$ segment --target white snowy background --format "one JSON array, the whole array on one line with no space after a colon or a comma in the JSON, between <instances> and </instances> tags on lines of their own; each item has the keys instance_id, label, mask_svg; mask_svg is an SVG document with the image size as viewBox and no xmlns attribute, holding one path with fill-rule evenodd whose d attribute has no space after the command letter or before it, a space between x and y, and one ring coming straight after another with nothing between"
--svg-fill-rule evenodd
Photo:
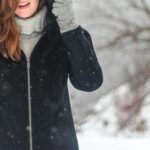
<instances>
[{"instance_id":1,"label":"white snowy background","mask_svg":"<svg viewBox=\"0 0 150 150\"><path fill-rule=\"evenodd\" d=\"M150 77L150 10L150 2L147 0L74 0L76 17L77 21L86 29L88 30L91 35L95 49L96 54L103 71L104 79L102 87L92 92L86 92L75 89L68 79L70 97L71 101L73 117L74 119L80 150L129 150L133 149L140 150L146 150L150 149Z\"/></svg>"}]
</instances>

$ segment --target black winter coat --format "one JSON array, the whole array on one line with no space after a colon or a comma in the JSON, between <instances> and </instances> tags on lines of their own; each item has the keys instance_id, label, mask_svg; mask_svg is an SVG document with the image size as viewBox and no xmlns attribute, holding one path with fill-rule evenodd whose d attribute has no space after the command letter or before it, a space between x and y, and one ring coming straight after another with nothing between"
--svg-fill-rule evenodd
<instances>
[{"instance_id":1,"label":"black winter coat","mask_svg":"<svg viewBox=\"0 0 150 150\"><path fill-rule=\"evenodd\" d=\"M49 24L45 27L43 35L38 42L32 52L30 62L27 62L25 55L21 49L21 60L17 62L0 56L0 150L77 150L79 149L73 120L69 98L67 82L68 78L69 78L73 86L79 90L90 92L96 90L102 85L103 79L102 71L94 50L90 34L80 26L73 30L61 34L59 28L56 18L51 12L51 6L48 2L46 6L49 8L48 16L51 20Z\"/></svg>"}]
</instances>

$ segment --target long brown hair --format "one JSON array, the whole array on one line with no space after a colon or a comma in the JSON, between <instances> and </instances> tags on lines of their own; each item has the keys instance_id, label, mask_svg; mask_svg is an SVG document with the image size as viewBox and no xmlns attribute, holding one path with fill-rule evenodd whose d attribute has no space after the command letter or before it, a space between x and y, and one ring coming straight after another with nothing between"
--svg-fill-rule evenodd
<instances>
[{"instance_id":1,"label":"long brown hair","mask_svg":"<svg viewBox=\"0 0 150 150\"><path fill-rule=\"evenodd\" d=\"M14 12L16 9L18 5L19 0L0 0L0 54L6 58L10 58L14 61L19 61L21 56L20 43L20 39L18 27L15 21L14 17L15 13ZM39 6L38 6L37 10L32 16L40 10L44 4L45 4L46 0L40 0Z\"/></svg>"}]
</instances>

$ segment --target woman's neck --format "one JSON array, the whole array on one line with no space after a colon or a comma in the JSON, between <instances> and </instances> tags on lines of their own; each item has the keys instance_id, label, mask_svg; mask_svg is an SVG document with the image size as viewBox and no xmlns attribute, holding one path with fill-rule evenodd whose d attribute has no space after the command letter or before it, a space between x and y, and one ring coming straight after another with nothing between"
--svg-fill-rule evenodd
<instances>
[{"instance_id":1,"label":"woman's neck","mask_svg":"<svg viewBox=\"0 0 150 150\"><path fill-rule=\"evenodd\" d=\"M39 12L33 16L26 19L21 18L17 16L15 16L15 19L19 29L19 33L25 35L30 35L36 32L38 33L39 31L39 33L42 32L46 24L46 18L47 10L46 6L43 6Z\"/></svg>"}]
</instances>

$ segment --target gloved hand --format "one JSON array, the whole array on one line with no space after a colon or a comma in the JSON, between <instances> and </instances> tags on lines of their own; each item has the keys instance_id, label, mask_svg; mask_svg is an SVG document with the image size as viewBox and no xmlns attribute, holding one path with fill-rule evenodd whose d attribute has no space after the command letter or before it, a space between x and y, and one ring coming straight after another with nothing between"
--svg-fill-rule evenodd
<instances>
[{"instance_id":1,"label":"gloved hand","mask_svg":"<svg viewBox=\"0 0 150 150\"><path fill-rule=\"evenodd\" d=\"M76 20L75 17L73 5L73 0L54 0L53 5L52 3L53 10L52 8L52 13L57 17L57 21L59 25L60 29L60 32L63 33L70 30L77 28L79 25Z\"/></svg>"}]
</instances>

